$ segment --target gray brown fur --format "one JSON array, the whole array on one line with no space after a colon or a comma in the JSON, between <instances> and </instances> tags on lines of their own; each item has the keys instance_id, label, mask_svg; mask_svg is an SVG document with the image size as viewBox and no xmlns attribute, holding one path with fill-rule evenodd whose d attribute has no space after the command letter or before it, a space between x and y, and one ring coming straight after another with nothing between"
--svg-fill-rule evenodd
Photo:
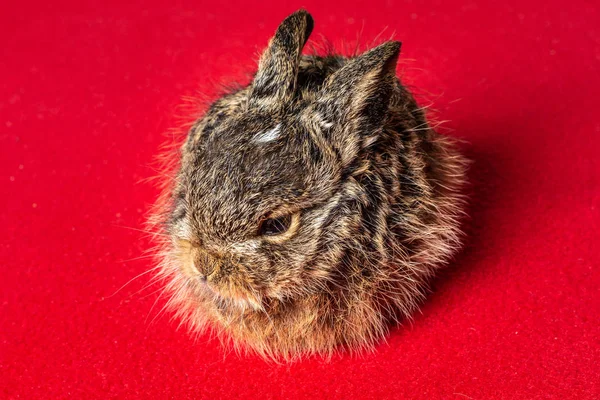
<instances>
[{"instance_id":1,"label":"gray brown fur","mask_svg":"<svg viewBox=\"0 0 600 400\"><path fill-rule=\"evenodd\" d=\"M411 315L425 296L428 279L460 249L460 221L466 162L449 139L438 134L429 127L422 111L394 74L401 44L392 40L356 57L300 55L314 24L308 12L300 10L283 21L260 60L259 68L251 85L219 98L192 128L181 151L177 179L167 190L154 219L167 237L161 257L161 275L166 277L172 310L198 333L210 329L226 342L270 358L285 359L316 353L329 356L337 348L356 350L370 348L385 336L390 326ZM258 225L268 216L294 215L294 228L280 236L266 237L258 235Z\"/></svg>"}]
</instances>

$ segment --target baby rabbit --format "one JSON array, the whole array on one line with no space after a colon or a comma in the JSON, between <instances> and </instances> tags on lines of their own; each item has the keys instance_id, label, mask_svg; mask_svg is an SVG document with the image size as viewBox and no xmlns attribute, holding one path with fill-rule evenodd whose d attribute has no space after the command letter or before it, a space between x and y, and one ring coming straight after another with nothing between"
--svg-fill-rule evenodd
<instances>
[{"instance_id":1,"label":"baby rabbit","mask_svg":"<svg viewBox=\"0 0 600 400\"><path fill-rule=\"evenodd\" d=\"M313 18L302 9L283 20L260 59L258 69L250 85L217 99L203 116L193 125L179 155L179 170L156 217L166 238L160 269L172 296L169 304L175 313L199 333L208 329L237 348L249 349L267 358L287 360L310 354L331 355L335 349L358 350L371 347L386 335L390 326L411 315L425 296L428 280L460 247L459 217L462 213L466 161L448 138L438 135L428 125L423 113L395 73L401 43L391 40L356 57L301 55L303 48L313 28Z\"/></svg>"}]
</instances>

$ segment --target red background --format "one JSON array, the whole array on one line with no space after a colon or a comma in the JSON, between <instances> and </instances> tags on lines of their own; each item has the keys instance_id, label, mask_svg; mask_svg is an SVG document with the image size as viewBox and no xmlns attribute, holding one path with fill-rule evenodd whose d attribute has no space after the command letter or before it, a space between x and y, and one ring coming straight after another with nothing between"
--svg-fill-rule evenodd
<instances>
[{"instance_id":1,"label":"red background","mask_svg":"<svg viewBox=\"0 0 600 400\"><path fill-rule=\"evenodd\" d=\"M158 2L4 2L0 14L0 203L0 398L255 398L600 399L599 263L600 259L600 121L600 19L594 2L511 0L497 2L415 1L328 2L307 0L297 4ZM256 358L223 353L218 344L202 336L195 342L166 315L158 315L163 304L153 287L140 291L147 281L144 276L114 294L124 283L153 266L150 258L140 258L151 243L141 230L145 213L158 194L156 187L144 180L157 174L153 160L170 129L190 120L181 97L214 92L214 83L245 76L281 19L302 5L316 18L313 40L322 35L339 45L344 39L352 45L361 31L362 44L394 35L404 43L398 72L421 93L422 104L432 104L447 133L465 140L465 152L475 161L470 171L472 190L467 247L434 283L434 291L412 323L396 331L372 354L336 357L329 363L314 358L290 365L270 364Z\"/></svg>"}]
</instances>

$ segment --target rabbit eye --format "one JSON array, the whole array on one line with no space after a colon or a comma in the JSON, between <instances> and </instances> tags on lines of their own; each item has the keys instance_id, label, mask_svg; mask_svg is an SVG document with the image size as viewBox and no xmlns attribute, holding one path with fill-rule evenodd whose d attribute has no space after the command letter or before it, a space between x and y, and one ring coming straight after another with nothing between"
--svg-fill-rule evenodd
<instances>
[{"instance_id":1,"label":"rabbit eye","mask_svg":"<svg viewBox=\"0 0 600 400\"><path fill-rule=\"evenodd\" d=\"M283 217L273 218L268 218L263 221L262 222L259 227L259 234L265 236L273 236L282 234L288 231L291 225L292 221L291 215L281 216Z\"/></svg>"}]
</instances>

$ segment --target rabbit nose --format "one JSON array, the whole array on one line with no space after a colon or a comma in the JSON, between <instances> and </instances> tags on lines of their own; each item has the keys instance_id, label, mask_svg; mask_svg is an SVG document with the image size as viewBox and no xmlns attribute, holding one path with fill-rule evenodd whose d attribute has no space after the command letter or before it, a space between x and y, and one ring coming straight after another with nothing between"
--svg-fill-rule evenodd
<instances>
[{"instance_id":1,"label":"rabbit nose","mask_svg":"<svg viewBox=\"0 0 600 400\"><path fill-rule=\"evenodd\" d=\"M203 267L195 268L199 271L198 278L201 282L207 282L210 276L212 276L214 271L214 268L209 267L205 266L201 266Z\"/></svg>"},{"instance_id":2,"label":"rabbit nose","mask_svg":"<svg viewBox=\"0 0 600 400\"><path fill-rule=\"evenodd\" d=\"M194 266L198 273L198 277L201 281L206 282L214 273L218 268L219 260L205 251L198 251L194 260Z\"/></svg>"}]
</instances>

